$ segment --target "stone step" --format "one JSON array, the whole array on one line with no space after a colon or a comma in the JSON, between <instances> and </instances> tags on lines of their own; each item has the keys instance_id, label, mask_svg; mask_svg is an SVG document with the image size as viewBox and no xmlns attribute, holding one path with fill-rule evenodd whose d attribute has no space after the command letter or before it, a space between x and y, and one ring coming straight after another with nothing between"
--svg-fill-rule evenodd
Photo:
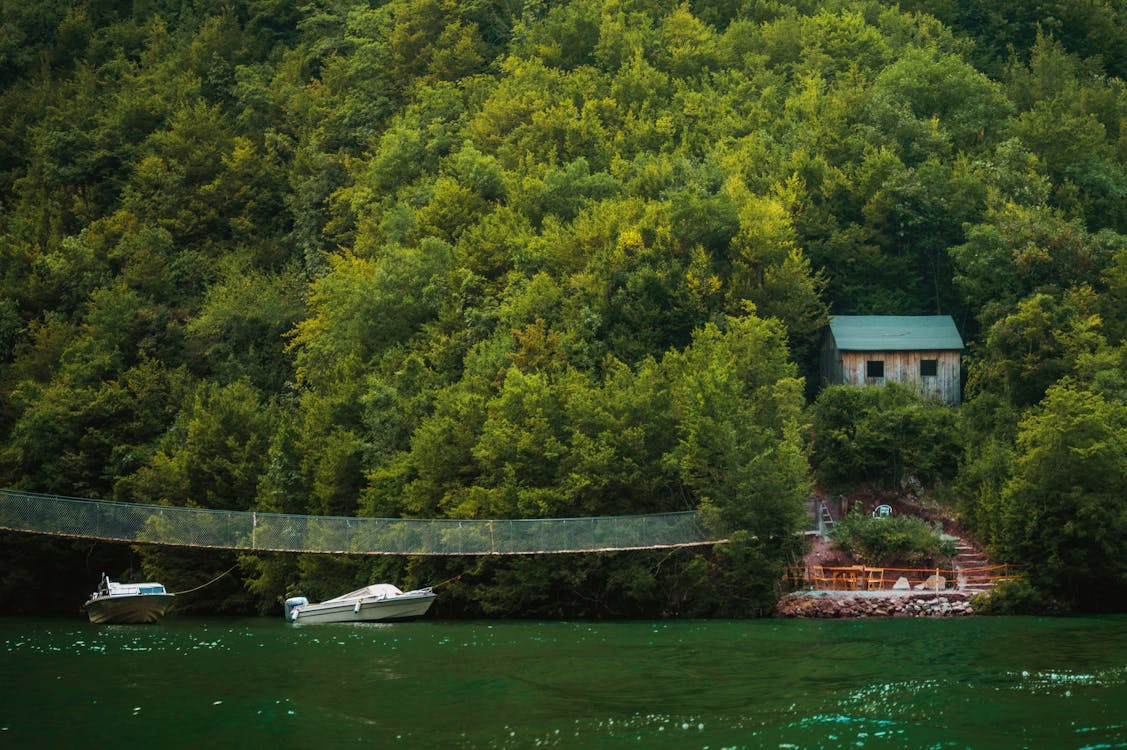
<instances>
[{"instance_id":1,"label":"stone step","mask_svg":"<svg viewBox=\"0 0 1127 750\"><path fill-rule=\"evenodd\" d=\"M987 569L991 564L988 555L974 546L959 538L955 543L956 554L953 561L954 566L957 571ZM964 577L960 576L959 586L960 590L972 595L988 592L993 588L993 582L977 580L969 581Z\"/></svg>"}]
</instances>

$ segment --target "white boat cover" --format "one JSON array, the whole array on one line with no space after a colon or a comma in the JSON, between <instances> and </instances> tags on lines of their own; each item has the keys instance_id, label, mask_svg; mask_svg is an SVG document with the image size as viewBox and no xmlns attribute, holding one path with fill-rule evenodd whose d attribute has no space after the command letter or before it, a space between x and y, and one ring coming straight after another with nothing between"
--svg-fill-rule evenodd
<instances>
[{"instance_id":1,"label":"white boat cover","mask_svg":"<svg viewBox=\"0 0 1127 750\"><path fill-rule=\"evenodd\" d=\"M392 584L382 583L378 584L373 584L328 600L321 603L337 602L365 598L386 598L403 595L402 591Z\"/></svg>"}]
</instances>

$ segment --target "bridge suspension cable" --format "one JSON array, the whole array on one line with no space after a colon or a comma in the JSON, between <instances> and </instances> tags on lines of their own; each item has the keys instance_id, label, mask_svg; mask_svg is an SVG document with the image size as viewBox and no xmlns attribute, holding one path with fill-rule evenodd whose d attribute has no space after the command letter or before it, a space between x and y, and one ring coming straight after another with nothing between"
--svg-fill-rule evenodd
<instances>
[{"instance_id":1,"label":"bridge suspension cable","mask_svg":"<svg viewBox=\"0 0 1127 750\"><path fill-rule=\"evenodd\" d=\"M0 529L57 536L160 545L256 551L383 555L511 555L602 552L710 545L727 541L706 530L695 511L642 515L544 519L422 519L314 516L139 504L0 489Z\"/></svg>"}]
</instances>

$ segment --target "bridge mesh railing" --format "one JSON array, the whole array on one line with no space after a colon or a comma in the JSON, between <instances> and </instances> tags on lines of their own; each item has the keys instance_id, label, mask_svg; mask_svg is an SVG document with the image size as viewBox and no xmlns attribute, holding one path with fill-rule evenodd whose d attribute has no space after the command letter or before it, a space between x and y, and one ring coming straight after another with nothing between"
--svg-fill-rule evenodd
<instances>
[{"instance_id":1,"label":"bridge mesh railing","mask_svg":"<svg viewBox=\"0 0 1127 750\"><path fill-rule=\"evenodd\" d=\"M555 519L394 519L355 517L309 516L150 505L74 498L0 489L0 528L43 534L164 545L260 551L403 555L492 555L585 552L664 548L712 544L725 541L706 531L695 512Z\"/></svg>"}]
</instances>

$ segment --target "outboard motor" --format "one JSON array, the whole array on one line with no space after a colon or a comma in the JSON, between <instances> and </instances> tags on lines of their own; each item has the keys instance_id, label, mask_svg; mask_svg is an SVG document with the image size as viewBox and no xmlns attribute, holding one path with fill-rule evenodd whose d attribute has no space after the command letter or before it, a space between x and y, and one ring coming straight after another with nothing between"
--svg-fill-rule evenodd
<instances>
[{"instance_id":1,"label":"outboard motor","mask_svg":"<svg viewBox=\"0 0 1127 750\"><path fill-rule=\"evenodd\" d=\"M289 622L293 622L296 616L294 610L296 607L305 605L309 603L309 601L306 597L300 596L286 598L284 605L284 613L285 619Z\"/></svg>"}]
</instances>

